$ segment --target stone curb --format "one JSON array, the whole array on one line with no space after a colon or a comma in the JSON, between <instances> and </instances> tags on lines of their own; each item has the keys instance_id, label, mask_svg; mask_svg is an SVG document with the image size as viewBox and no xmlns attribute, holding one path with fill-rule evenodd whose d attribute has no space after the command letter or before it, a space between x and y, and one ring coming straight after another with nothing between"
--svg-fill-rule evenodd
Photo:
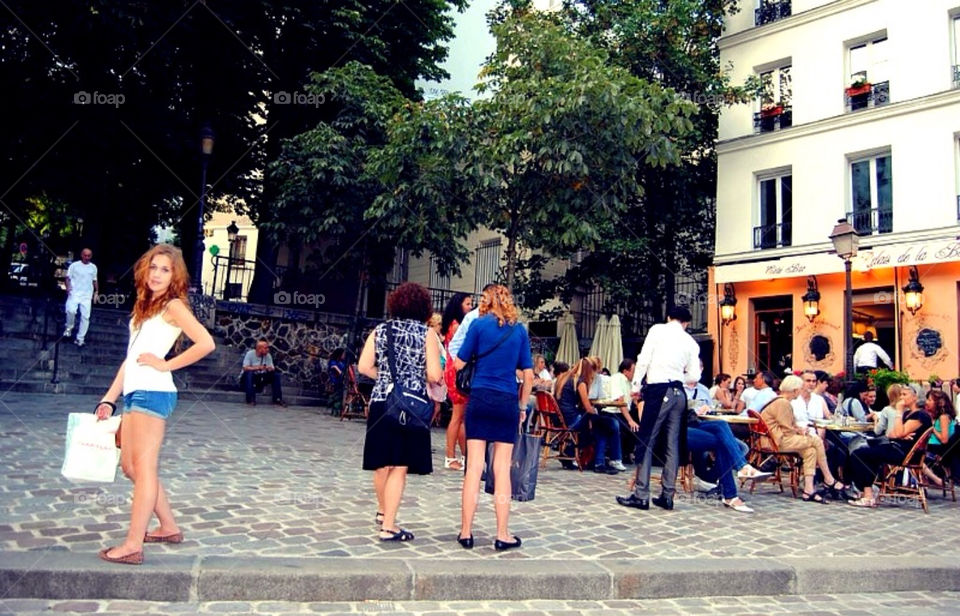
<instances>
[{"instance_id":1,"label":"stone curb","mask_svg":"<svg viewBox=\"0 0 960 616\"><path fill-rule=\"evenodd\" d=\"M518 559L434 561L415 559L346 559L186 557L168 556L150 557L142 567L124 566L102 562L93 554L52 551L0 552L0 597L48 599L130 599L156 601L268 601L325 602L377 600L484 600L583 599L598 600L752 595L833 594L849 592L960 591L960 557L894 558L890 557L616 560L540 560Z\"/></svg>"}]
</instances>

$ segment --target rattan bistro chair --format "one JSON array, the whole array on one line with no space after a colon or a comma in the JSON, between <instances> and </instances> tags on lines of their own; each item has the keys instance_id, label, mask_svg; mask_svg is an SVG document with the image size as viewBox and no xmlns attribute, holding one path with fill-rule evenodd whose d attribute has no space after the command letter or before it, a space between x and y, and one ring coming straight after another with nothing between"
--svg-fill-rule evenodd
<instances>
[{"instance_id":1,"label":"rattan bistro chair","mask_svg":"<svg viewBox=\"0 0 960 616\"><path fill-rule=\"evenodd\" d=\"M900 464L885 464L880 474L882 478L877 499L878 503L885 499L903 498L917 501L925 513L929 513L926 496L926 490L924 471L926 464L925 456L927 444L934 429L930 427L921 435Z\"/></svg>"},{"instance_id":2,"label":"rattan bistro chair","mask_svg":"<svg viewBox=\"0 0 960 616\"><path fill-rule=\"evenodd\" d=\"M543 391L535 391L537 417L534 431L543 437L543 445L541 461L541 467L545 466L547 460L553 458L575 462L582 473L582 465L580 461L579 433L575 430L568 429L556 400L551 393ZM564 449L568 443L573 446L574 456L564 455Z\"/></svg>"},{"instance_id":3,"label":"rattan bistro chair","mask_svg":"<svg viewBox=\"0 0 960 616\"><path fill-rule=\"evenodd\" d=\"M769 433L769 429L758 412L748 408L748 416L757 420L755 424L749 424L749 446L748 461L756 468L760 468L772 461L776 463L776 468L771 477L764 481L769 482L775 482L783 493L783 469L787 469L789 473L789 480L793 498L797 497L800 481L800 476L802 465L802 459L798 453L792 452L781 452ZM751 481L750 492L752 494L758 481ZM742 480L741 487L742 487L746 480Z\"/></svg>"}]
</instances>

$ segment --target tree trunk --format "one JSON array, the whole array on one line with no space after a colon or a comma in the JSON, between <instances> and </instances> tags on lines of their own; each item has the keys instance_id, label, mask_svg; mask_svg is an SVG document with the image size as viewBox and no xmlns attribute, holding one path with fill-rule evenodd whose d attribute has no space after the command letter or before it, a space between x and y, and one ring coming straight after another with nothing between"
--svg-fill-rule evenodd
<instances>
[{"instance_id":1,"label":"tree trunk","mask_svg":"<svg viewBox=\"0 0 960 616\"><path fill-rule=\"evenodd\" d=\"M276 263L276 243L265 233L261 233L258 238L254 274L247 300L252 303L267 304L273 303L272 291L275 274L272 270Z\"/></svg>"},{"instance_id":2,"label":"tree trunk","mask_svg":"<svg viewBox=\"0 0 960 616\"><path fill-rule=\"evenodd\" d=\"M506 285L511 294L513 293L517 258L517 244L518 226L517 221L518 213L516 207L510 211L511 222L507 234L507 268Z\"/></svg>"}]
</instances>

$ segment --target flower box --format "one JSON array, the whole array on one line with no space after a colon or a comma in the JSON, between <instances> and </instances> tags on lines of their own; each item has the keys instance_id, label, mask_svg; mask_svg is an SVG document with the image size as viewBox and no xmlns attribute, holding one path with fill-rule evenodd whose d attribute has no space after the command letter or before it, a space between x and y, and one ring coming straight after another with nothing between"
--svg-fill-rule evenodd
<instances>
[{"instance_id":1,"label":"flower box","mask_svg":"<svg viewBox=\"0 0 960 616\"><path fill-rule=\"evenodd\" d=\"M868 83L857 85L853 85L847 88L846 88L845 92L848 97L852 97L867 94L871 91L872 84Z\"/></svg>"},{"instance_id":2,"label":"flower box","mask_svg":"<svg viewBox=\"0 0 960 616\"><path fill-rule=\"evenodd\" d=\"M760 114L762 118L775 117L783 114L785 108L781 105L775 105L761 109Z\"/></svg>"}]
</instances>

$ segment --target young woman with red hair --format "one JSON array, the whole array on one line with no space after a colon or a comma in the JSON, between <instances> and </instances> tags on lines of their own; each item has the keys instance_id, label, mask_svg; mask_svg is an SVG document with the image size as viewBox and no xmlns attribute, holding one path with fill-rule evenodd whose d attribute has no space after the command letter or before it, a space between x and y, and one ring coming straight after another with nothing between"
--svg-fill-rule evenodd
<instances>
[{"instance_id":1,"label":"young woman with red hair","mask_svg":"<svg viewBox=\"0 0 960 616\"><path fill-rule=\"evenodd\" d=\"M143 560L142 543L181 543L184 537L175 521L167 496L158 477L158 458L164 435L166 421L177 403L177 391L171 375L172 371L191 365L213 351L215 347L212 337L193 315L186 298L189 281L186 267L180 250L168 244L157 244L140 258L134 268L136 299L129 326L130 336L126 357L109 389L95 409L100 420L110 417L122 392L124 417L121 423L121 469L134 483L130 527L126 539L121 545L100 551L99 558L110 562L140 565ZM182 333L194 343L187 350L169 359L165 358ZM159 525L153 532L147 531L152 513L158 517Z\"/></svg>"}]
</instances>

